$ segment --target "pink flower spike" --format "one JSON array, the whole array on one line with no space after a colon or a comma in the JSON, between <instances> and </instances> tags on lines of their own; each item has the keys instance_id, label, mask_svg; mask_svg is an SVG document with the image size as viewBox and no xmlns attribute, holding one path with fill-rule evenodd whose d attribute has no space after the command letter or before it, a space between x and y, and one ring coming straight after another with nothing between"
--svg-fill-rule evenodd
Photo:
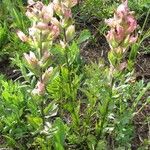
<instances>
[{"instance_id":1,"label":"pink flower spike","mask_svg":"<svg viewBox=\"0 0 150 150\"><path fill-rule=\"evenodd\" d=\"M36 60L37 62L37 59L35 55L31 50L29 54L31 59L32 60Z\"/></svg>"},{"instance_id":2,"label":"pink flower spike","mask_svg":"<svg viewBox=\"0 0 150 150\"><path fill-rule=\"evenodd\" d=\"M115 39L118 41L122 41L123 40L125 35L124 36L124 31L123 27L119 26L117 26L115 30L116 36L115 34Z\"/></svg>"},{"instance_id":3,"label":"pink flower spike","mask_svg":"<svg viewBox=\"0 0 150 150\"><path fill-rule=\"evenodd\" d=\"M46 20L44 21L48 21L48 23L53 16L54 12L54 8L53 3L51 3L47 6L43 6L42 10L43 18L44 19Z\"/></svg>"},{"instance_id":4,"label":"pink flower spike","mask_svg":"<svg viewBox=\"0 0 150 150\"><path fill-rule=\"evenodd\" d=\"M107 41L109 42L113 40L114 40L114 30L110 30L110 32L109 30L106 36Z\"/></svg>"},{"instance_id":5,"label":"pink flower spike","mask_svg":"<svg viewBox=\"0 0 150 150\"><path fill-rule=\"evenodd\" d=\"M58 27L60 27L60 22L56 19L58 18L52 17L51 19L51 23Z\"/></svg>"},{"instance_id":6,"label":"pink flower spike","mask_svg":"<svg viewBox=\"0 0 150 150\"><path fill-rule=\"evenodd\" d=\"M119 17L123 18L125 16L129 13L128 4L128 0L124 0L126 1L124 2L120 5L118 7L116 13Z\"/></svg>"},{"instance_id":7,"label":"pink flower spike","mask_svg":"<svg viewBox=\"0 0 150 150\"><path fill-rule=\"evenodd\" d=\"M72 14L71 9L64 6L62 6L62 10L63 14L66 19L72 18Z\"/></svg>"},{"instance_id":8,"label":"pink flower spike","mask_svg":"<svg viewBox=\"0 0 150 150\"><path fill-rule=\"evenodd\" d=\"M33 52L29 51L31 52L28 54L24 53L24 57L28 64L29 65L32 67L33 67L37 66L38 62L38 60Z\"/></svg>"},{"instance_id":9,"label":"pink flower spike","mask_svg":"<svg viewBox=\"0 0 150 150\"><path fill-rule=\"evenodd\" d=\"M53 7L57 15L61 15L62 14L62 10L60 1L58 0L53 0Z\"/></svg>"},{"instance_id":10,"label":"pink flower spike","mask_svg":"<svg viewBox=\"0 0 150 150\"><path fill-rule=\"evenodd\" d=\"M38 22L36 26L37 28L41 30L45 30L48 29L48 24L47 24L43 22Z\"/></svg>"},{"instance_id":11,"label":"pink flower spike","mask_svg":"<svg viewBox=\"0 0 150 150\"><path fill-rule=\"evenodd\" d=\"M49 67L42 76L43 83L46 84L47 84L50 78L50 74L51 75L53 71L53 67Z\"/></svg>"},{"instance_id":12,"label":"pink flower spike","mask_svg":"<svg viewBox=\"0 0 150 150\"><path fill-rule=\"evenodd\" d=\"M24 57L28 64L31 64L30 56L28 54L24 53Z\"/></svg>"},{"instance_id":13,"label":"pink flower spike","mask_svg":"<svg viewBox=\"0 0 150 150\"><path fill-rule=\"evenodd\" d=\"M28 41L28 37L21 31L19 30L18 29L17 34L21 41L26 42Z\"/></svg>"},{"instance_id":14,"label":"pink flower spike","mask_svg":"<svg viewBox=\"0 0 150 150\"><path fill-rule=\"evenodd\" d=\"M39 81L38 82L35 88L32 92L34 95L43 95L45 92L45 84Z\"/></svg>"},{"instance_id":15,"label":"pink flower spike","mask_svg":"<svg viewBox=\"0 0 150 150\"><path fill-rule=\"evenodd\" d=\"M128 29L127 30L128 33L132 33L137 27L137 22L133 16L129 15L127 18Z\"/></svg>"},{"instance_id":16,"label":"pink flower spike","mask_svg":"<svg viewBox=\"0 0 150 150\"><path fill-rule=\"evenodd\" d=\"M105 23L109 26L112 27L116 26L114 24L114 19L112 18L108 19L105 19Z\"/></svg>"},{"instance_id":17,"label":"pink flower spike","mask_svg":"<svg viewBox=\"0 0 150 150\"><path fill-rule=\"evenodd\" d=\"M49 27L51 31L51 35L55 38L60 34L60 30L59 27L55 26L56 25L52 25Z\"/></svg>"}]
</instances>

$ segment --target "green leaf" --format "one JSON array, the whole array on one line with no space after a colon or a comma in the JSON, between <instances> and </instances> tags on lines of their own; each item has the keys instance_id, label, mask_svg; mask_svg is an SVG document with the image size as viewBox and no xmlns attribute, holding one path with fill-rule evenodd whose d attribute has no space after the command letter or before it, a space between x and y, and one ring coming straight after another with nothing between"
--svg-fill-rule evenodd
<instances>
[{"instance_id":1,"label":"green leaf","mask_svg":"<svg viewBox=\"0 0 150 150\"><path fill-rule=\"evenodd\" d=\"M55 133L54 137L55 141L54 139L55 143L55 149L60 150L64 150L63 145L64 145L65 137L65 130L64 125L61 119L59 118L55 121L54 126L58 128L57 132Z\"/></svg>"},{"instance_id":2,"label":"green leaf","mask_svg":"<svg viewBox=\"0 0 150 150\"><path fill-rule=\"evenodd\" d=\"M58 104L57 106L54 102L50 102L52 103L49 103L47 107L44 109L44 113L46 116L46 118L52 117L57 115L58 109Z\"/></svg>"},{"instance_id":3,"label":"green leaf","mask_svg":"<svg viewBox=\"0 0 150 150\"><path fill-rule=\"evenodd\" d=\"M139 48L139 44L135 44L131 47L131 51L129 55L129 60L130 60L134 61L137 55L137 53Z\"/></svg>"},{"instance_id":4,"label":"green leaf","mask_svg":"<svg viewBox=\"0 0 150 150\"><path fill-rule=\"evenodd\" d=\"M108 54L108 58L110 63L114 66L116 65L117 60L112 51L111 50Z\"/></svg>"},{"instance_id":5,"label":"green leaf","mask_svg":"<svg viewBox=\"0 0 150 150\"><path fill-rule=\"evenodd\" d=\"M106 109L108 109L109 99L106 99L103 103L102 105L99 105L99 109L102 116L106 114L108 110Z\"/></svg>"},{"instance_id":6,"label":"green leaf","mask_svg":"<svg viewBox=\"0 0 150 150\"><path fill-rule=\"evenodd\" d=\"M96 144L97 139L96 138L94 135L89 134L87 137L87 143L90 150L96 150L94 148Z\"/></svg>"},{"instance_id":7,"label":"green leaf","mask_svg":"<svg viewBox=\"0 0 150 150\"><path fill-rule=\"evenodd\" d=\"M91 37L91 34L89 30L85 29L86 30L83 30L80 34L79 38L77 39L77 43L80 44L87 40Z\"/></svg>"},{"instance_id":8,"label":"green leaf","mask_svg":"<svg viewBox=\"0 0 150 150\"><path fill-rule=\"evenodd\" d=\"M102 140L100 141L99 141L97 145L96 150L106 150L107 149L106 142Z\"/></svg>"},{"instance_id":9,"label":"green leaf","mask_svg":"<svg viewBox=\"0 0 150 150\"><path fill-rule=\"evenodd\" d=\"M20 149L25 150L23 146L20 144L16 142L14 138L9 136L10 135L4 135L4 136L7 141L8 145L12 146L10 147L15 147L16 149L16 147Z\"/></svg>"},{"instance_id":10,"label":"green leaf","mask_svg":"<svg viewBox=\"0 0 150 150\"><path fill-rule=\"evenodd\" d=\"M38 117L28 116L28 121L30 125L36 129L40 127L42 123L42 118Z\"/></svg>"}]
</instances>

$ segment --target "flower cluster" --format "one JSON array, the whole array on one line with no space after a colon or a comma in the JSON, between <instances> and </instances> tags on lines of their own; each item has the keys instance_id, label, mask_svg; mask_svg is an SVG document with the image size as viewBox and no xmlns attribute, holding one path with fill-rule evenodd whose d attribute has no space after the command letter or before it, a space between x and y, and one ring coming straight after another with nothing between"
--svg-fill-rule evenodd
<instances>
[{"instance_id":1,"label":"flower cluster","mask_svg":"<svg viewBox=\"0 0 150 150\"><path fill-rule=\"evenodd\" d=\"M28 0L28 4L26 15L31 21L32 25L28 30L29 36L27 36L21 31L17 31L17 34L20 39L24 42L28 42L31 46L37 50L35 53L30 51L30 53L28 54L24 53L24 57L29 68L38 78L39 80L36 85L35 89L33 91L34 94L43 95L45 92L46 85L54 68L50 67L49 68L49 64L51 55L49 49L52 45L53 41L61 35L61 32L65 30L66 38L68 41L72 39L74 35L74 31L75 29L73 24L72 26L72 17L71 8L77 4L77 0L55 0L47 5L45 5L41 2L39 1L35 2L32 0Z\"/></svg>"},{"instance_id":2,"label":"flower cluster","mask_svg":"<svg viewBox=\"0 0 150 150\"><path fill-rule=\"evenodd\" d=\"M69 42L69 41L73 39L75 31L75 26L73 24L72 15L71 8L77 4L78 2L78 0L54 0L53 3L54 9L57 15L58 17L59 15L59 21L61 29L64 32L65 30L65 33L62 34L65 34L65 37L62 37ZM62 41L61 42L62 44Z\"/></svg>"},{"instance_id":3,"label":"flower cluster","mask_svg":"<svg viewBox=\"0 0 150 150\"><path fill-rule=\"evenodd\" d=\"M109 44L112 51L117 54L118 53L122 55L124 53L125 53L128 48L131 44L135 43L138 37L138 35L135 35L134 32L137 27L137 22L133 14L135 13L131 11L130 11L128 7L128 2L129 1L125 0L117 9L115 13L114 12L114 17L109 19L105 21L106 23L110 28L107 35L106 34L106 38Z\"/></svg>"}]
</instances>

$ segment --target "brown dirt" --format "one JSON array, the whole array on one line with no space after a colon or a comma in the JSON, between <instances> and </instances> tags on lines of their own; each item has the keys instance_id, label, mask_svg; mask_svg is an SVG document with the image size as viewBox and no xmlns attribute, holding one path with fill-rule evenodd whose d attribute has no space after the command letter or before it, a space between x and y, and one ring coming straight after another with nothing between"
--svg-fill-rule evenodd
<instances>
[{"instance_id":1,"label":"brown dirt","mask_svg":"<svg viewBox=\"0 0 150 150\"><path fill-rule=\"evenodd\" d=\"M150 82L150 53L148 54L141 54L137 57L136 68L136 73L138 78L141 79L145 79L143 80L147 83Z\"/></svg>"},{"instance_id":2,"label":"brown dirt","mask_svg":"<svg viewBox=\"0 0 150 150\"><path fill-rule=\"evenodd\" d=\"M20 72L15 70L15 68L10 66L10 61L8 57L5 58L5 59L0 62L0 74L6 75L4 76L8 79L10 79L14 80L18 78L21 74Z\"/></svg>"}]
</instances>

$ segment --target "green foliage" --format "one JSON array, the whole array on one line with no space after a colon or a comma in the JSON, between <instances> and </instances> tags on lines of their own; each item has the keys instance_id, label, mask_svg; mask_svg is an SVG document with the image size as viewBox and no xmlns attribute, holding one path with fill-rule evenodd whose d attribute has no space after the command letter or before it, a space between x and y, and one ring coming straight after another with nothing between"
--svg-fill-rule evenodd
<instances>
[{"instance_id":1,"label":"green foliage","mask_svg":"<svg viewBox=\"0 0 150 150\"><path fill-rule=\"evenodd\" d=\"M81 3L78 11L80 11L81 15L81 19L88 20L96 17L97 19L102 20L102 19L110 17L113 13L117 5L119 5L118 0L113 0L115 1L109 0L86 0ZM140 1L134 0L129 0L129 7L135 12L138 17L140 17L145 14L149 10L150 4L149 0L138 0Z\"/></svg>"},{"instance_id":2,"label":"green foliage","mask_svg":"<svg viewBox=\"0 0 150 150\"><path fill-rule=\"evenodd\" d=\"M30 95L26 92L26 88L22 88L18 82L14 83L11 81L1 80L0 85L1 83L0 96L0 124L1 126L0 131L3 136L5 140L5 144L10 147L15 148L21 149L25 149L37 147L37 146L42 148L46 146L51 148L51 146L56 144L60 145L59 142L63 142L64 141L58 138L63 138L62 135L63 134L59 135L60 130L58 129L61 129L61 134L62 132L63 124L62 124L60 119L55 122L54 127L51 127L51 123L50 122L46 122L44 130L41 126L42 126L42 120L41 115L39 111L40 109L36 101L31 101L32 98L28 96ZM48 104L44 111L45 115L45 117L50 119L51 118L57 115L57 105L53 102ZM46 141L52 139L52 134L56 136L58 141L55 144L55 140L53 143L49 143ZM45 139L44 136L39 135L40 131L43 135L48 135L48 139Z\"/></svg>"},{"instance_id":3,"label":"green foliage","mask_svg":"<svg viewBox=\"0 0 150 150\"><path fill-rule=\"evenodd\" d=\"M138 0L140 1L134 0L129 0L129 5L132 10L136 12L136 15L139 17L147 13L149 9L150 5L150 4L149 0Z\"/></svg>"},{"instance_id":4,"label":"green foliage","mask_svg":"<svg viewBox=\"0 0 150 150\"><path fill-rule=\"evenodd\" d=\"M23 53L31 49L28 44L21 43L14 30L18 28L26 32L29 23L24 14L25 9L22 0L2 0L2 7L0 7L0 42L1 56L8 54L12 56L16 53L12 61L20 70L22 74L17 81L6 80L3 76L0 76L0 133L4 139L4 147L9 147L15 149L28 150L26 149L56 150L75 149L103 150L115 148L116 150L131 149L131 142L135 134L133 122L133 117L139 113L144 107L150 103L150 98L146 96L150 88L150 83L146 83L142 80L136 81L133 68L135 63L136 56L143 41L148 38L150 34L149 29L145 32L145 24L141 29L142 32L138 42L132 46L128 55L128 66L123 70L118 70L114 68L114 75L111 67L101 59L98 63L91 62L84 64L80 55L80 44L92 37L91 33L86 29L81 32L79 36L67 43L67 47L63 48L56 40L50 51L52 55L50 64L55 68L51 76L46 89L46 94L42 96L30 94L36 85L37 79L33 72L29 70L21 58ZM94 16L100 20L109 17L113 12L116 5L118 5L118 1L106 0L86 0L76 9L81 11L81 18L85 21L90 18L92 20ZM137 11L137 16L144 15L149 6L149 1L130 1L130 7ZM148 149L149 140L145 139L139 150ZM114 64L116 64L115 59L116 56L109 52L108 59ZM146 22L148 21L149 12L147 13ZM150 122L148 116L147 118L148 125ZM48 0L43 1L48 4Z\"/></svg>"},{"instance_id":5,"label":"green foliage","mask_svg":"<svg viewBox=\"0 0 150 150\"><path fill-rule=\"evenodd\" d=\"M79 10L81 14L81 19L86 20L91 20L93 17L101 20L101 19L109 17L113 12L116 4L117 3L111 0L85 0L87 1L83 1L80 5L81 5Z\"/></svg>"},{"instance_id":6,"label":"green foliage","mask_svg":"<svg viewBox=\"0 0 150 150\"><path fill-rule=\"evenodd\" d=\"M29 51L29 46L26 44L21 44L19 39L16 35L16 29L21 29L24 31L26 31L26 29L29 24L29 23L25 15L24 14L24 10L25 12L24 6L22 0L17 0L13 1L9 0L2 0L0 3L0 56L8 55L12 57L13 56L15 56L16 52L21 55L25 52L28 51Z\"/></svg>"}]
</instances>

